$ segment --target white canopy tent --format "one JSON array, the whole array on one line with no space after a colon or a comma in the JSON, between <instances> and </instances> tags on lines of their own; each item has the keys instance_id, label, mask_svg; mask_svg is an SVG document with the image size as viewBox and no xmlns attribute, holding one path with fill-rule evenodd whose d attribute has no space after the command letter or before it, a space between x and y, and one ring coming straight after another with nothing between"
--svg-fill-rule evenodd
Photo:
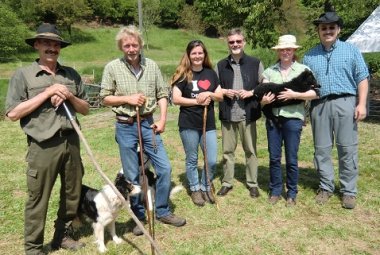
<instances>
[{"instance_id":1,"label":"white canopy tent","mask_svg":"<svg viewBox=\"0 0 380 255\"><path fill-rule=\"evenodd\" d=\"M372 13L359 27L346 41L353 44L359 48L362 53L376 52L380 52L380 6L378 6Z\"/></svg>"}]
</instances>

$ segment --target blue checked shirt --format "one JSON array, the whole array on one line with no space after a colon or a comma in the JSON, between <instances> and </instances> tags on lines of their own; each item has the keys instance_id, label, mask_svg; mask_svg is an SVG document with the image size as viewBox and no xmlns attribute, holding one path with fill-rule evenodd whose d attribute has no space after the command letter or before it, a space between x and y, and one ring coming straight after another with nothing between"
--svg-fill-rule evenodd
<instances>
[{"instance_id":1,"label":"blue checked shirt","mask_svg":"<svg viewBox=\"0 0 380 255\"><path fill-rule=\"evenodd\" d=\"M313 48L304 55L303 63L306 65L312 70L318 82L321 86L320 91L320 97L322 97L333 94L349 94L356 95L358 84L369 76L369 72L362 55L356 47L351 44L337 40L330 50L326 51L322 44L320 44Z\"/></svg>"}]
</instances>

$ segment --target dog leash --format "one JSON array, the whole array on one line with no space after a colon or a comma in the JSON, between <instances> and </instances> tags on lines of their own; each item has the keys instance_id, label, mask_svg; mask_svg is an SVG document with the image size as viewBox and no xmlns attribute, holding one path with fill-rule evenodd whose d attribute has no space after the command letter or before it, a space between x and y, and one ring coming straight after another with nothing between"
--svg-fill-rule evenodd
<instances>
[{"instance_id":1,"label":"dog leash","mask_svg":"<svg viewBox=\"0 0 380 255\"><path fill-rule=\"evenodd\" d=\"M105 174L101 169L94 156L84 136L75 120L67 106L63 101L62 105L64 108L67 116L71 124L75 130L83 144L85 148L87 153L92 161L96 169L101 176L105 181L111 188L115 193L122 202L123 200L123 204L127 211L149 241L151 243L151 247L153 247L158 254L162 254L157 243L156 242L144 227L140 221L135 215L131 209L129 205L121 193L120 193L112 182Z\"/></svg>"}]
</instances>

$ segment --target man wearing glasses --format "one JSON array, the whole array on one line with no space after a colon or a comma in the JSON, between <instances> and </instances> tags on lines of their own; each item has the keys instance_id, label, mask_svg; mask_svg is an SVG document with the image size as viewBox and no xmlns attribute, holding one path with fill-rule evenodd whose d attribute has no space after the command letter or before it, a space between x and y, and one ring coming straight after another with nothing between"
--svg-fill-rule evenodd
<instances>
[{"instance_id":1,"label":"man wearing glasses","mask_svg":"<svg viewBox=\"0 0 380 255\"><path fill-rule=\"evenodd\" d=\"M219 117L221 121L222 129L223 165L224 176L222 182L222 187L216 195L225 196L233 187L235 161L235 150L237 146L238 137L239 135L245 155L246 184L251 198L257 198L259 194L257 178L258 164L256 153L256 120L261 116L260 103L253 97L254 89L259 83L264 67L260 60L256 58L248 56L244 52L245 41L243 33L240 29L234 28L228 32L227 39L230 55L218 62L216 70L219 77L224 97L224 101L219 103Z\"/></svg>"},{"instance_id":2,"label":"man wearing glasses","mask_svg":"<svg viewBox=\"0 0 380 255\"><path fill-rule=\"evenodd\" d=\"M366 103L368 91L368 79L369 74L362 55L356 47L348 43L340 41L338 37L344 22L328 4L323 15L313 22L316 26L320 40L320 44L310 50L304 57L304 64L310 67L314 73L318 82L321 86L320 91L320 98L312 101L311 106L311 120L315 151L314 162L320 177L319 189L316 198L317 204L326 204L334 191L334 170L331 157L331 153L334 140L337 148L339 165L340 192L342 196L342 208L353 209L356 205L358 170L358 136L357 123L366 117Z\"/></svg>"}]
</instances>

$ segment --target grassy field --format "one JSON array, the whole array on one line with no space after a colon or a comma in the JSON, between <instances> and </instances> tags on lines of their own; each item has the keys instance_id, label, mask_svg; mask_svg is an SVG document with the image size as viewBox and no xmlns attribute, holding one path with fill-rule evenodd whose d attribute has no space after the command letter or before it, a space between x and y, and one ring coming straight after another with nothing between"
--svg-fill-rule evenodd
<instances>
[{"instance_id":1,"label":"grassy field","mask_svg":"<svg viewBox=\"0 0 380 255\"><path fill-rule=\"evenodd\" d=\"M338 192L326 206L317 206L314 202L314 197L318 184L318 179L312 163L313 154L310 124L304 128L299 156L300 164L300 177L298 202L295 208L286 208L284 200L274 206L267 204L268 180L268 158L266 137L263 120L258 120L259 183L262 196L256 200L250 198L244 184L244 166L243 155L240 145L237 150L236 181L233 191L223 198L218 198L219 210L210 204L200 209L194 205L184 189L170 200L175 213L186 218L188 223L184 228L176 228L156 223L156 240L165 254L379 254L380 246L380 172L379 138L372 135L380 131L380 126L373 123L360 123L360 171L358 205L354 210L342 210ZM4 180L0 188L0 224L0 250L5 254L23 254L23 209L26 196L25 185L25 158L26 144L25 137L18 124L3 120L0 124L0 130L6 130L7 135L1 136L0 160L0 178ZM118 149L114 141L114 118L109 109L95 110L89 115L81 118L82 130L98 162L112 180L120 168ZM163 138L173 167L172 180L173 185L186 185L183 150L178 133L177 121L178 109L172 105L169 109L169 118ZM117 221L117 231L126 241L117 247L111 240L107 244L110 254L150 254L149 242L143 237L136 237L130 232L133 225L130 217L124 210ZM95 170L84 149L82 155L86 172L83 182L95 188L100 188L103 184L102 180ZM58 199L59 181L53 192L48 214L45 243L51 240ZM87 243L87 247L75 254L96 254L96 248L89 224L79 230L81 240ZM219 164L214 184L219 190L222 172ZM73 254L65 251L59 251L51 254ZM221 135L218 129L218 141L220 146ZM219 145L219 160L221 154Z\"/></svg>"},{"instance_id":2,"label":"grassy field","mask_svg":"<svg viewBox=\"0 0 380 255\"><path fill-rule=\"evenodd\" d=\"M274 206L267 203L268 183L269 179L267 143L264 122L260 118L258 125L259 184L262 197L255 200L251 199L244 184L244 157L240 144L237 149L236 180L233 190L226 197L218 198L219 210L214 206L210 205L200 208L193 205L185 189L171 198L171 205L175 213L187 219L187 225L180 229L156 223L156 239L162 251L166 254L317 254L380 254L380 137L380 125L376 122L364 122L359 125L360 141L359 147L360 167L358 206L353 210L341 209L339 193L335 194L326 206L315 205L314 198L318 185L318 177L313 165L313 149L310 125L304 127L299 155L300 175L298 200L296 208L286 208L284 200ZM0 254L23 254L23 213L26 196L25 171L26 138L19 126L19 122L0 121L0 129L3 134L0 138L0 178L4 181L0 186ZM102 68L106 62L120 55L115 46L114 38L117 28L101 28L99 29L87 29L78 37L72 38L77 41L76 45L63 50L61 60L65 64L74 66L83 74L90 74L96 69L96 76L100 77ZM109 108L91 111L91 115L80 117L82 129L97 161L109 178L113 179L120 167L119 153L114 138L114 117ZM149 50L145 50L146 55L157 61L168 79L179 60L189 40L199 37L181 30L155 30L148 37ZM187 186L184 165L184 153L177 127L178 107L170 106L166 131L162 136L173 167L172 184ZM107 238L108 254L150 254L150 243L143 237L136 237L130 232L133 224L127 212L123 211L117 221L117 232L126 242L117 246ZM87 244L86 248L75 253L64 251L58 251L49 254L97 254L96 247L90 226L86 225L78 230L82 241ZM101 188L103 182L86 153L82 147L82 156L86 173L82 182L96 188ZM59 180L52 193L45 233L45 244L51 240L58 202ZM214 63L227 54L223 40L200 37L208 47ZM30 63L36 54L25 55L18 63L0 64L0 78L8 78L16 67ZM221 187L222 168L219 164L214 184L217 190ZM0 100L5 94L6 81L0 80ZM218 159L221 160L221 133L218 127L218 138L219 146ZM337 165L335 150L333 162Z\"/></svg>"}]
</instances>

